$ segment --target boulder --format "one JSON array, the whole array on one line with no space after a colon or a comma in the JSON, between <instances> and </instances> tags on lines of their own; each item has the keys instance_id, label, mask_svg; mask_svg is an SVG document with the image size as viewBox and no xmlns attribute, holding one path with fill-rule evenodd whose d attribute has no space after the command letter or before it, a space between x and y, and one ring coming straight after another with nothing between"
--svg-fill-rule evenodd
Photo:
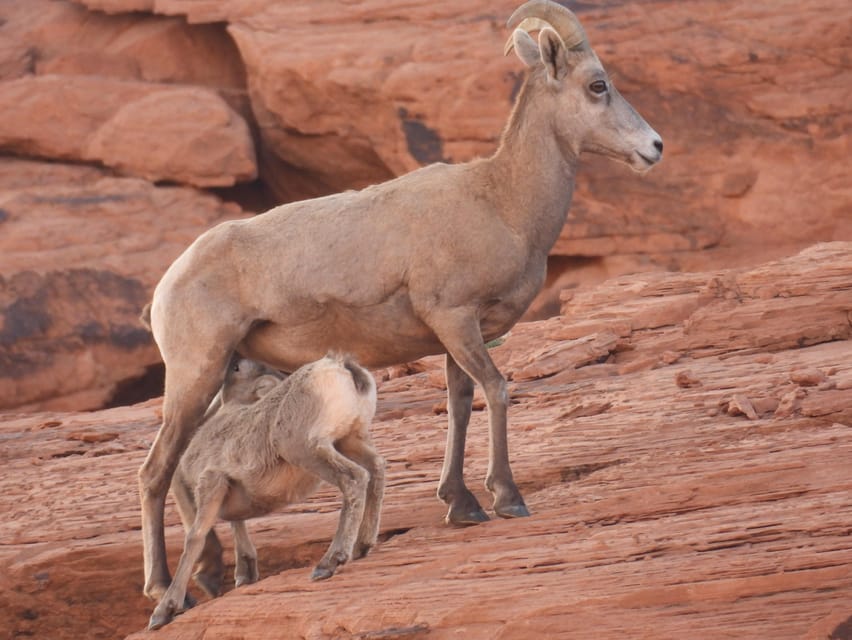
<instances>
[{"instance_id":1,"label":"boulder","mask_svg":"<svg viewBox=\"0 0 852 640\"><path fill-rule=\"evenodd\" d=\"M239 207L186 187L156 187L141 179L111 177L96 168L0 158L0 408L93 409L110 403L122 381L143 377L149 367L156 366L160 358L149 334L137 319L143 306L149 301L155 284L168 266L199 233L218 222L243 215Z\"/></svg>"},{"instance_id":2,"label":"boulder","mask_svg":"<svg viewBox=\"0 0 852 640\"><path fill-rule=\"evenodd\" d=\"M218 94L207 89L133 82L90 76L41 75L24 77L0 83L0 106L5 116L0 122L0 149L20 155L55 159L97 162L126 175L141 177L151 181L166 180L204 187L229 186L241 180L254 180L257 172L253 142L247 124Z\"/></svg>"}]
</instances>

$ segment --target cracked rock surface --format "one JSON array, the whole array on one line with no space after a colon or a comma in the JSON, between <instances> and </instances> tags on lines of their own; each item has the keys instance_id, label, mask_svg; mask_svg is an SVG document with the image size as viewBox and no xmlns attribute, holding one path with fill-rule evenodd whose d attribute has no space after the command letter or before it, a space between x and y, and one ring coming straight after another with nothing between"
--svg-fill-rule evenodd
<instances>
[{"instance_id":1,"label":"cracked rock surface","mask_svg":"<svg viewBox=\"0 0 852 640\"><path fill-rule=\"evenodd\" d=\"M492 354L511 378L510 445L514 473L533 515L529 519L490 522L461 530L443 525L444 508L435 497L446 432L438 358L379 372L379 410L372 432L388 467L381 542L370 555L349 565L327 582L310 582L310 570L333 536L340 500L330 487L307 502L249 524L259 551L261 581L199 605L156 633L158 638L500 638L842 638L852 623L852 396L852 346L849 313L852 308L852 243L830 243L754 268L701 273L634 276L575 292L556 319L519 325ZM142 596L141 542L135 474L158 427L159 399L138 405L91 413L4 414L0 420L0 513L0 626L14 637L89 638L153 638L143 630L152 607ZM482 487L487 464L487 418L482 409L472 413L465 478L486 507L491 504ZM167 546L173 563L180 553L183 535L175 510L167 508ZM234 563L228 529L219 524L228 562Z\"/></svg>"}]
</instances>

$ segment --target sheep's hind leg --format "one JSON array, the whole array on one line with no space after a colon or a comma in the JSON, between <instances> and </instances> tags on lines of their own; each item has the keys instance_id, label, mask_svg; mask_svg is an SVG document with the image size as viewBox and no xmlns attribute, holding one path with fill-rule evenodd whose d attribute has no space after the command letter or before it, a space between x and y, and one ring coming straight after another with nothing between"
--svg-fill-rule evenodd
<instances>
[{"instance_id":1,"label":"sheep's hind leg","mask_svg":"<svg viewBox=\"0 0 852 640\"><path fill-rule=\"evenodd\" d=\"M253 544L249 536L245 521L233 521L231 527L235 542L235 583L237 587L247 584L251 584L257 582L259 578L256 547Z\"/></svg>"},{"instance_id":2,"label":"sheep's hind leg","mask_svg":"<svg viewBox=\"0 0 852 640\"><path fill-rule=\"evenodd\" d=\"M365 556L376 543L378 538L381 510L385 484L385 461L376 451L369 436L363 437L359 435L346 438L338 444L338 448L342 454L366 469L369 474L365 508L352 556L356 559Z\"/></svg>"},{"instance_id":3,"label":"sheep's hind leg","mask_svg":"<svg viewBox=\"0 0 852 640\"><path fill-rule=\"evenodd\" d=\"M466 433L471 414L474 385L473 379L461 369L451 355L447 354L445 365L448 401L448 430L445 454L438 491L439 498L450 506L445 519L447 523L462 526L478 524L489 519L473 494L465 485L463 477L463 468Z\"/></svg>"},{"instance_id":4,"label":"sheep's hind leg","mask_svg":"<svg viewBox=\"0 0 852 640\"><path fill-rule=\"evenodd\" d=\"M139 473L139 491L142 503L142 537L145 566L145 595L156 600L168 589L170 581L163 522L166 498L173 475L181 456L225 377L225 370L234 347L245 327L236 322L227 325L224 318L216 325L211 325L210 320L193 316L190 309L160 309L158 317L156 305L152 310L152 324L155 339L166 364L166 382L163 403L163 423Z\"/></svg>"},{"instance_id":5,"label":"sheep's hind leg","mask_svg":"<svg viewBox=\"0 0 852 640\"><path fill-rule=\"evenodd\" d=\"M158 629L171 621L175 615L183 611L187 585L193 568L201 553L208 533L214 525L223 501L228 491L227 478L220 473L205 473L199 479L197 487L197 510L195 519L186 535L184 548L173 581L156 607L149 621L149 629Z\"/></svg>"},{"instance_id":6,"label":"sheep's hind leg","mask_svg":"<svg viewBox=\"0 0 852 640\"><path fill-rule=\"evenodd\" d=\"M168 393L168 383L164 405L164 421L148 455L139 472L139 488L141 501L142 519L143 552L145 564L145 579L144 594L155 601L166 591L171 581L167 564L163 521L166 495L177 463L215 390L210 384L212 392L196 401L189 400L183 405L177 399L185 400L194 397L195 390L182 394Z\"/></svg>"}]
</instances>

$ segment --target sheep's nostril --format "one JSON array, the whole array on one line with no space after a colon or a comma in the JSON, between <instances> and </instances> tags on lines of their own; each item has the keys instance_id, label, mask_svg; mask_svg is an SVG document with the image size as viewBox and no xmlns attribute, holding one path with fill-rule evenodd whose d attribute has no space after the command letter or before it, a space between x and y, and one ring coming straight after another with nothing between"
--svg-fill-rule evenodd
<instances>
[{"instance_id":1,"label":"sheep's nostril","mask_svg":"<svg viewBox=\"0 0 852 640\"><path fill-rule=\"evenodd\" d=\"M659 140L655 140L653 144L655 148L656 148L658 152L662 153L663 149L663 143L662 141L658 139Z\"/></svg>"}]
</instances>

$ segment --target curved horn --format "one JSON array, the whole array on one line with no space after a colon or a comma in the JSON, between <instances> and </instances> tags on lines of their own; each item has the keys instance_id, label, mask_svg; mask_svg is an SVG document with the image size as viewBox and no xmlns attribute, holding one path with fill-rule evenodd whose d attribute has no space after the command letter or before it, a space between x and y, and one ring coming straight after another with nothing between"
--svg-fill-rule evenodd
<instances>
[{"instance_id":1,"label":"curved horn","mask_svg":"<svg viewBox=\"0 0 852 640\"><path fill-rule=\"evenodd\" d=\"M565 7L550 0L530 0L518 8L509 19L506 25L510 28L521 28L528 32L547 26L552 27L562 39L567 49L575 49L587 42L585 31L574 13ZM504 54L508 55L514 46L511 36L504 47Z\"/></svg>"}]
</instances>

